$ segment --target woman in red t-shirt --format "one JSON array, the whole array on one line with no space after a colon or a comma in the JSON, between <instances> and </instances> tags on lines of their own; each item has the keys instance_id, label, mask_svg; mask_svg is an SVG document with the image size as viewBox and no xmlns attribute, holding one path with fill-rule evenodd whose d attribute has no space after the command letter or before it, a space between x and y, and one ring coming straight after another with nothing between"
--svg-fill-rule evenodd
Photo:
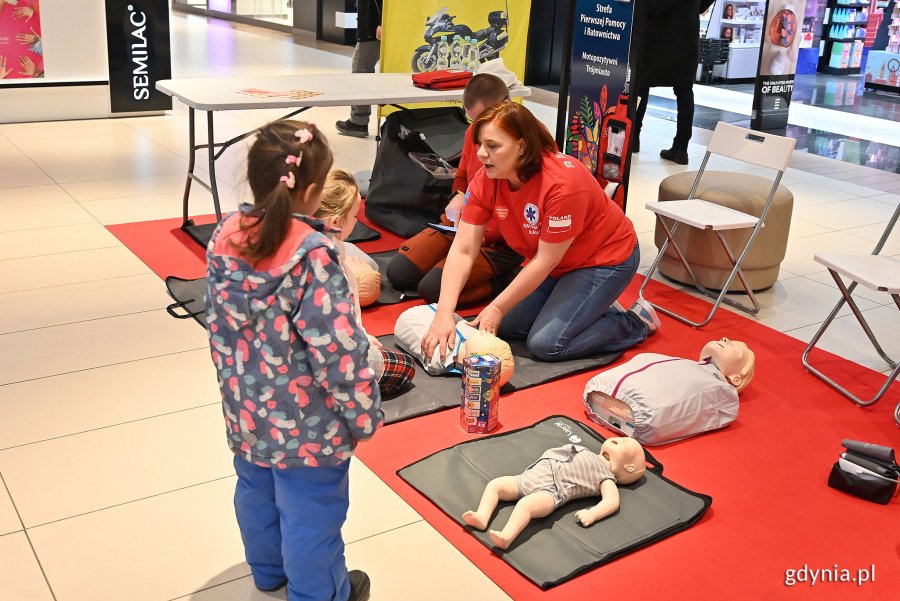
<instances>
[{"instance_id":1,"label":"woman in red t-shirt","mask_svg":"<svg viewBox=\"0 0 900 601\"><path fill-rule=\"evenodd\" d=\"M489 108L472 124L482 168L470 182L468 199L444 268L436 316L423 341L423 350L428 357L439 347L442 357L454 343L453 313L461 290L480 247L487 222L493 215L507 244L529 261L511 284L481 311L473 324L506 340L526 339L529 351L540 360L557 361L622 350L643 341L660 326L651 305L639 301L627 312L615 302L637 271L640 255L633 225L605 194L596 179L577 159L558 152L550 132L523 106L508 102Z\"/></svg>"}]
</instances>

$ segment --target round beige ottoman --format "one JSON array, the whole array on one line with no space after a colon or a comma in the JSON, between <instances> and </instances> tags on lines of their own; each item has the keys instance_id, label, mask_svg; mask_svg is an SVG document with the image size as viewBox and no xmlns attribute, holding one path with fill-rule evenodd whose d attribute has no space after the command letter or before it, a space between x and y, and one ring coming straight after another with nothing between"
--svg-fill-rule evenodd
<instances>
[{"instance_id":1,"label":"round beige ottoman","mask_svg":"<svg viewBox=\"0 0 900 601\"><path fill-rule=\"evenodd\" d=\"M785 256L794 197L787 187L779 185L765 221L742 265L742 270L750 287L755 291L771 287L777 279L780 265ZM711 171L706 170L695 195L699 198L756 216L760 216L772 184L772 179L736 172ZM680 224L674 236L703 287L717 290L721 289L732 267L716 235L712 232ZM668 176L659 184L658 201L686 199L696 176L696 170ZM692 279L680 261L671 244L659 264L659 271L667 277L682 283L693 284ZM750 235L751 229L722 232L737 259ZM657 221L655 235L656 248L660 248L665 240L664 230ZM735 277L728 291L743 291L739 278Z\"/></svg>"}]
</instances>

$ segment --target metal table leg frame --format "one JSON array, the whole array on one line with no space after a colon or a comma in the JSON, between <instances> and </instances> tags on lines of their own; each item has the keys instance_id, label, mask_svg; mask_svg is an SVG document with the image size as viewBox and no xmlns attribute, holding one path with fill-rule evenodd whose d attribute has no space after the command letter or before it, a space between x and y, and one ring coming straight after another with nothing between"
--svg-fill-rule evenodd
<instances>
[{"instance_id":1,"label":"metal table leg frame","mask_svg":"<svg viewBox=\"0 0 900 601\"><path fill-rule=\"evenodd\" d=\"M214 133L214 111L207 111L207 144L196 144L195 121L195 109L189 106L189 162L185 187L183 197L183 220L182 229L189 232L189 228L195 225L189 214L189 202L191 183L195 181L209 191L213 198L216 221L221 221L222 215L216 176L215 163L229 147L255 134L259 129L252 130L221 143L216 143ZM194 173L196 161L196 154L197 150L208 150L208 169L211 181L207 182ZM312 107L303 107L284 116L279 120L287 119L307 110ZM202 245L203 241L197 240Z\"/></svg>"}]
</instances>

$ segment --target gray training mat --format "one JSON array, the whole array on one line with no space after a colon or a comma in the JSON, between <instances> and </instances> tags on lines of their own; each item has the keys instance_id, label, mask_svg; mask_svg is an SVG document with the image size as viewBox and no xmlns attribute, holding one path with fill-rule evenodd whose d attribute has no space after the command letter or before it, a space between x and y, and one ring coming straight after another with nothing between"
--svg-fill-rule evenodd
<instances>
[{"instance_id":1,"label":"gray training mat","mask_svg":"<svg viewBox=\"0 0 900 601\"><path fill-rule=\"evenodd\" d=\"M396 304L407 300L418 299L418 294L414 291L401 291L394 288L387 276L387 267L390 262L397 254L396 250L368 254L368 256L378 264L378 270L381 275L381 290L376 304Z\"/></svg>"},{"instance_id":2,"label":"gray training mat","mask_svg":"<svg viewBox=\"0 0 900 601\"><path fill-rule=\"evenodd\" d=\"M376 240L381 238L381 233L361 222L357 221L349 236L347 237L346 242L355 243L371 241Z\"/></svg>"},{"instance_id":3,"label":"gray training mat","mask_svg":"<svg viewBox=\"0 0 900 601\"><path fill-rule=\"evenodd\" d=\"M461 377L457 374L438 376L429 375L417 361L415 363L416 373L411 386L398 395L381 399L386 424L445 409L459 407L460 397ZM503 395L543 383L578 372L597 368L611 363L620 357L622 353L603 354L569 361L549 363L536 360L526 348L524 341L514 341L510 344L515 360L515 371L509 382L500 390ZM379 341L387 348L396 348L403 351L396 345L394 335L379 336Z\"/></svg>"},{"instance_id":4,"label":"gray training mat","mask_svg":"<svg viewBox=\"0 0 900 601\"><path fill-rule=\"evenodd\" d=\"M663 466L646 451L648 467L643 478L629 486L619 486L620 506L618 512L585 528L575 520L575 512L599 503L599 497L579 499L561 506L546 518L533 520L505 552L493 548L487 532L470 531L478 540L495 551L511 566L542 589L548 589L602 564L688 528L698 521L712 503L711 497L690 491L662 476ZM568 444L578 444L598 453L604 438L582 423L563 416L553 416L526 428L462 443L434 454L399 470L397 474L462 526L462 513L476 509L486 484L495 477L519 474L548 449ZM488 527L498 531L508 521L513 507L513 502L501 502Z\"/></svg>"},{"instance_id":5,"label":"gray training mat","mask_svg":"<svg viewBox=\"0 0 900 601\"><path fill-rule=\"evenodd\" d=\"M172 316L180 319L193 318L206 329L205 301L206 283L205 278L191 279L185 279L174 276L169 276L164 280L169 295L176 301L166 307L167 312Z\"/></svg>"}]
</instances>

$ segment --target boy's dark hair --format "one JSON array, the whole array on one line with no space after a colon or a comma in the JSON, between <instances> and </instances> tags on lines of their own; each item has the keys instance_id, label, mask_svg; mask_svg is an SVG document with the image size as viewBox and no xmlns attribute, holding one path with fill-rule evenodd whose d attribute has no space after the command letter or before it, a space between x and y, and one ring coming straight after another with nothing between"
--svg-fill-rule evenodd
<instances>
[{"instance_id":1,"label":"boy's dark hair","mask_svg":"<svg viewBox=\"0 0 900 601\"><path fill-rule=\"evenodd\" d=\"M288 234L294 209L293 202L295 195L302 194L311 183L321 190L333 162L333 155L323 134L312 124L299 121L283 120L269 123L258 130L256 139L249 150L247 164L247 177L254 199L254 205L241 222L241 230L248 233L240 253L251 264L275 253ZM293 176L293 188L281 178ZM288 156L297 158L288 163Z\"/></svg>"},{"instance_id":2,"label":"boy's dark hair","mask_svg":"<svg viewBox=\"0 0 900 601\"><path fill-rule=\"evenodd\" d=\"M485 107L501 102L509 98L508 88L502 79L492 74L483 73L474 75L467 84L463 93L463 105L466 110L471 109L475 104L479 102L483 103Z\"/></svg>"}]
</instances>

